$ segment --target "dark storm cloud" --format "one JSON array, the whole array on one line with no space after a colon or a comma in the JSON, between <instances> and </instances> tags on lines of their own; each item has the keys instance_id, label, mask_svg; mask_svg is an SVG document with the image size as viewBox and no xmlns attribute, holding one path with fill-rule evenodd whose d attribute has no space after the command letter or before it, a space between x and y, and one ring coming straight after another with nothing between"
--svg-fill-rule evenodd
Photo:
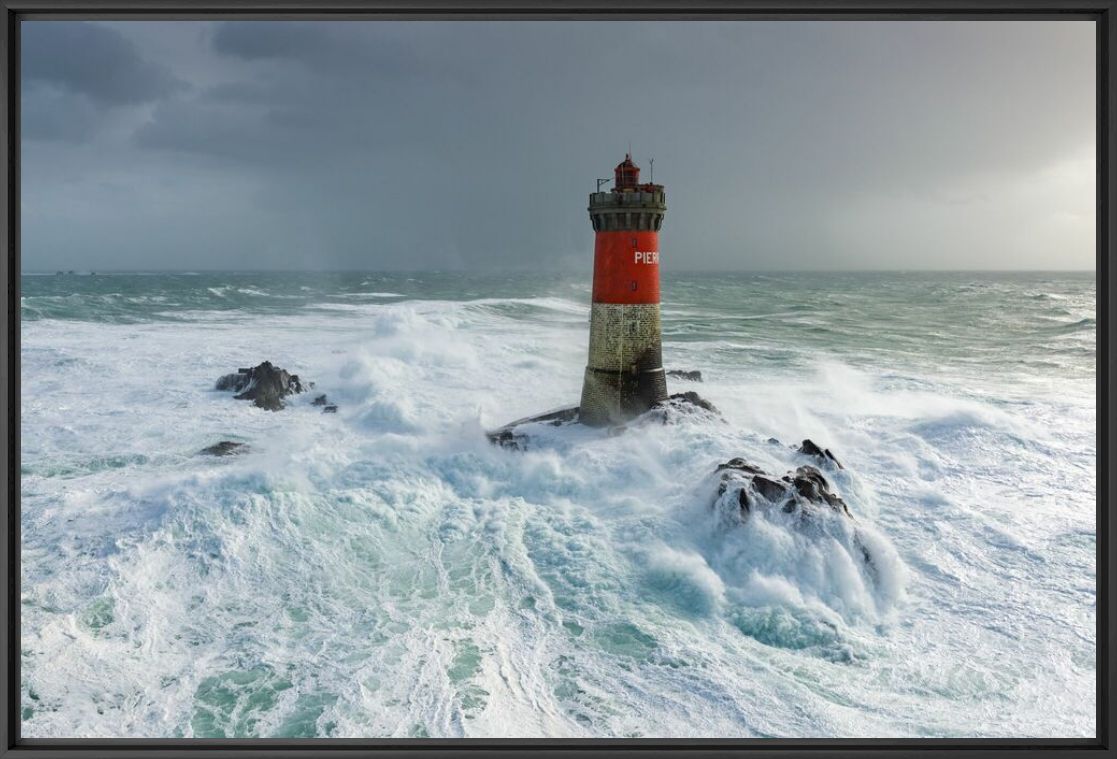
<instances>
[{"instance_id":1,"label":"dark storm cloud","mask_svg":"<svg viewBox=\"0 0 1117 759\"><path fill-rule=\"evenodd\" d=\"M101 268L461 268L587 268L593 238L585 214L586 195L631 146L639 164L656 157L656 180L667 183L669 211L662 239L668 268L1055 268L1090 266L1093 259L1093 29L1088 23L776 22L696 23L265 22L121 24L104 27L129 52L117 82L93 85L106 92L130 82L115 121L93 109L82 112L60 96L23 101L27 137L77 132L99 136L62 157L31 140L25 147L25 257L51 268L78 247ZM28 37L39 58L62 44L58 38ZM54 224L61 206L70 209L67 229Z\"/></svg>"},{"instance_id":2,"label":"dark storm cloud","mask_svg":"<svg viewBox=\"0 0 1117 759\"><path fill-rule=\"evenodd\" d=\"M68 92L87 96L93 101L110 105L133 105L153 101L183 88L183 82L171 74L165 66L142 58L133 42L114 29L105 26L78 22L35 22L22 24L22 72L25 82L33 84L42 83L56 86Z\"/></svg>"},{"instance_id":3,"label":"dark storm cloud","mask_svg":"<svg viewBox=\"0 0 1117 759\"><path fill-rule=\"evenodd\" d=\"M358 31L334 24L303 24L287 22L260 22L250 25L239 23L225 23L218 26L212 36L213 50L219 54L247 60L292 60L314 68L347 71L357 69L363 64L386 66L397 72L407 72L409 64L413 64L410 48L404 41L396 40L379 29Z\"/></svg>"}]
</instances>

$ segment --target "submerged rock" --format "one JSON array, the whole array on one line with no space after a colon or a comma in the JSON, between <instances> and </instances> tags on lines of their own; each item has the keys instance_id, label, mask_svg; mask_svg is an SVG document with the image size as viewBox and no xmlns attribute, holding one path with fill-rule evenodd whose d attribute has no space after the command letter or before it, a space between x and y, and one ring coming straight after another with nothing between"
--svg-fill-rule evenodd
<instances>
[{"instance_id":1,"label":"submerged rock","mask_svg":"<svg viewBox=\"0 0 1117 759\"><path fill-rule=\"evenodd\" d=\"M233 441L223 440L198 452L201 455L226 456L249 452L247 444Z\"/></svg>"},{"instance_id":2,"label":"submerged rock","mask_svg":"<svg viewBox=\"0 0 1117 759\"><path fill-rule=\"evenodd\" d=\"M217 390L232 391L238 393L235 398L239 400L252 400L257 407L274 411L284 408L283 398L289 395L303 392L304 388L297 375L290 374L286 370L273 366L270 361L265 361L254 368L239 368L237 373L225 375L219 378L215 386Z\"/></svg>"},{"instance_id":3,"label":"submerged rock","mask_svg":"<svg viewBox=\"0 0 1117 759\"><path fill-rule=\"evenodd\" d=\"M703 382L701 371L697 370L683 370L674 369L666 371L666 376L690 381L699 382Z\"/></svg>"},{"instance_id":4,"label":"submerged rock","mask_svg":"<svg viewBox=\"0 0 1117 759\"><path fill-rule=\"evenodd\" d=\"M329 401L326 394L322 394L315 397L310 405L317 407L322 407L322 413L337 413L338 407L337 405Z\"/></svg>"}]
</instances>

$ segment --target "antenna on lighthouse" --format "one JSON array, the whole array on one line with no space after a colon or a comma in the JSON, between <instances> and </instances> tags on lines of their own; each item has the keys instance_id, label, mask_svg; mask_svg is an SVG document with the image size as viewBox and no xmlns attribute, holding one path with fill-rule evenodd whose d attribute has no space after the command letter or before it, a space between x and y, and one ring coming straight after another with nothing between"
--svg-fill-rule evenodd
<instances>
[{"instance_id":1,"label":"antenna on lighthouse","mask_svg":"<svg viewBox=\"0 0 1117 759\"><path fill-rule=\"evenodd\" d=\"M649 158L650 174L650 183L654 185L654 158Z\"/></svg>"}]
</instances>

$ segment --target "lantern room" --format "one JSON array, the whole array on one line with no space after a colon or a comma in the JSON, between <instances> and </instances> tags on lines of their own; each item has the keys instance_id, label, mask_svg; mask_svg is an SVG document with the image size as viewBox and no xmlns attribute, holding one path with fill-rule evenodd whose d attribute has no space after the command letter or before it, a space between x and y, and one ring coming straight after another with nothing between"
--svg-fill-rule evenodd
<instances>
[{"instance_id":1,"label":"lantern room","mask_svg":"<svg viewBox=\"0 0 1117 759\"><path fill-rule=\"evenodd\" d=\"M614 191L635 190L639 183L639 177L640 169L633 162L630 155L626 153L624 161L617 165L615 169L615 180Z\"/></svg>"}]
</instances>

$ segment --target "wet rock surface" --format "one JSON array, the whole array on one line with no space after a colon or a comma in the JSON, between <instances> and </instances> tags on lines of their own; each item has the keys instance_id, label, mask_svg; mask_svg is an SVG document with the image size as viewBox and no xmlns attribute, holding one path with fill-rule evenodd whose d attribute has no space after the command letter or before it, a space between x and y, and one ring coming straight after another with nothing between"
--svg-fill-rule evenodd
<instances>
[{"instance_id":1,"label":"wet rock surface","mask_svg":"<svg viewBox=\"0 0 1117 759\"><path fill-rule=\"evenodd\" d=\"M673 394L627 424L617 424L606 428L606 435L613 436L624 434L631 426L656 421L665 424L677 422L692 414L713 414L720 418L720 413L716 407L693 391ZM560 426L579 423L579 407L569 407L518 420L486 433L489 442L513 450L526 450L529 444L529 434L524 428L532 424L545 424L551 426Z\"/></svg>"},{"instance_id":2,"label":"wet rock surface","mask_svg":"<svg viewBox=\"0 0 1117 759\"><path fill-rule=\"evenodd\" d=\"M283 409L285 405L283 399L290 395L300 393L307 389L297 375L291 374L284 369L276 367L269 361L265 361L255 367L238 369L237 373L225 375L218 379L215 386L217 390L236 392L235 400L251 400L255 406L268 410L275 411Z\"/></svg>"},{"instance_id":3,"label":"wet rock surface","mask_svg":"<svg viewBox=\"0 0 1117 759\"><path fill-rule=\"evenodd\" d=\"M748 463L744 458L733 458L727 462L717 466L716 471L733 470L742 471L751 474L761 474L763 470L758 467Z\"/></svg>"},{"instance_id":4,"label":"wet rock surface","mask_svg":"<svg viewBox=\"0 0 1117 759\"><path fill-rule=\"evenodd\" d=\"M529 444L529 435L518 429L526 425L535 424L546 424L550 426L559 426L576 423L578 419L579 407L569 407L518 420L495 430L487 432L486 436L491 443L513 450L526 450Z\"/></svg>"},{"instance_id":5,"label":"wet rock surface","mask_svg":"<svg viewBox=\"0 0 1117 759\"><path fill-rule=\"evenodd\" d=\"M667 424L679 421L684 417L697 413L716 415L720 417L720 413L714 405L694 392L672 394L668 399L653 406L649 411L633 420L628 424L618 424L606 428L606 435L613 436L622 434L635 424L658 421ZM526 450L529 445L530 437L525 427L532 424L545 424L551 426L560 426L579 423L579 407L570 407L518 420L486 433L488 440L494 444L513 450Z\"/></svg>"},{"instance_id":6,"label":"wet rock surface","mask_svg":"<svg viewBox=\"0 0 1117 759\"><path fill-rule=\"evenodd\" d=\"M657 420L665 424L673 423L696 414L711 415L721 418L720 411L710 402L693 391L671 394L668 399L658 403L642 416L632 421L645 420Z\"/></svg>"},{"instance_id":7,"label":"wet rock surface","mask_svg":"<svg viewBox=\"0 0 1117 759\"><path fill-rule=\"evenodd\" d=\"M667 401L661 402L660 406L667 405L673 405L677 407L690 405L713 413L720 413L716 407L710 402L703 398L693 391L688 391L683 393L678 393L670 395Z\"/></svg>"},{"instance_id":8,"label":"wet rock surface","mask_svg":"<svg viewBox=\"0 0 1117 759\"><path fill-rule=\"evenodd\" d=\"M666 376L668 377L680 379L688 381L699 382L703 382L701 371L697 370L687 370L674 369L666 371Z\"/></svg>"},{"instance_id":9,"label":"wet rock surface","mask_svg":"<svg viewBox=\"0 0 1117 759\"><path fill-rule=\"evenodd\" d=\"M827 509L848 517L853 518L845 502L831 487L830 483L818 468L808 465L802 466L782 476L777 477L740 458L735 458L716 467L715 472L721 472L717 493L717 499L735 493L743 517L755 509L766 508L777 508L786 513L799 513L806 517L816 514L820 509Z\"/></svg>"},{"instance_id":10,"label":"wet rock surface","mask_svg":"<svg viewBox=\"0 0 1117 759\"><path fill-rule=\"evenodd\" d=\"M804 439L797 449L799 453L816 458L824 462L831 462L840 469L844 469L844 467L836 458L829 449L822 448L810 439Z\"/></svg>"}]
</instances>

